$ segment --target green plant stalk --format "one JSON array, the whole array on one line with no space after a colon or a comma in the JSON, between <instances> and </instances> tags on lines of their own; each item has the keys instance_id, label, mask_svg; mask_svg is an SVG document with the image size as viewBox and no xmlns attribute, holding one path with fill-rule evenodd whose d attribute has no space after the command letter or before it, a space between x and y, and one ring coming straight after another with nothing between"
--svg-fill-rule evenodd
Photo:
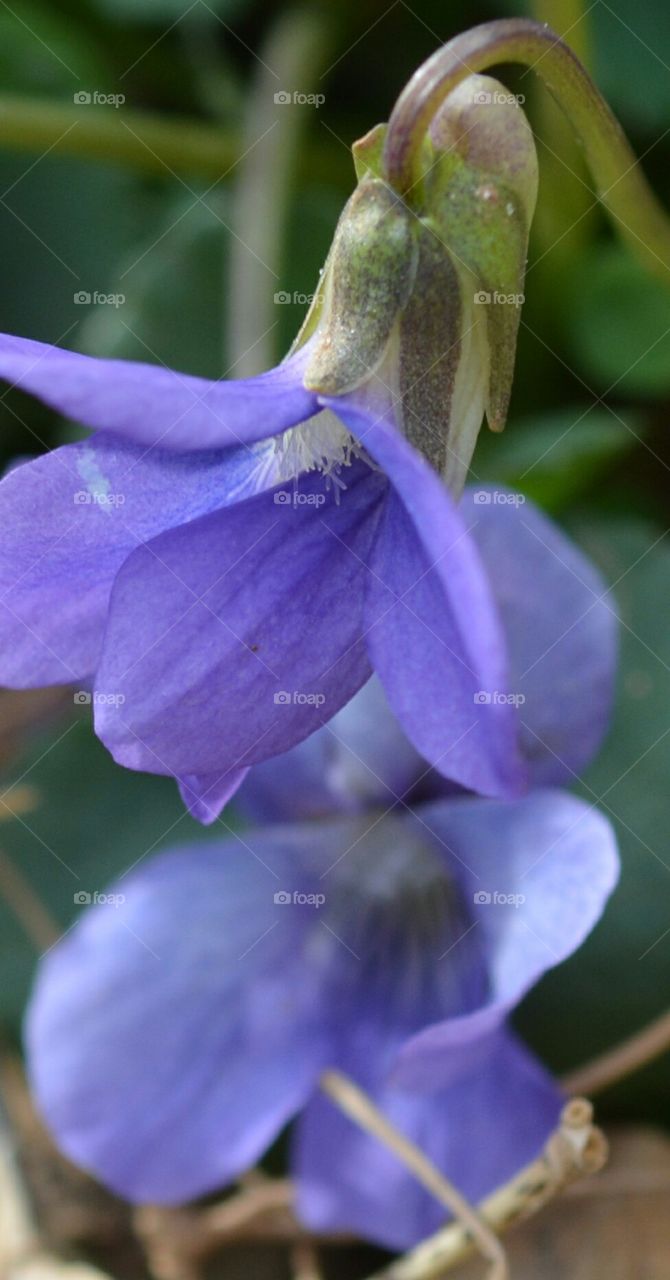
<instances>
[{"instance_id":1,"label":"green plant stalk","mask_svg":"<svg viewBox=\"0 0 670 1280\"><path fill-rule=\"evenodd\" d=\"M279 355L275 334L279 312L273 296L283 288L281 272L292 191L303 147L303 134L309 128L314 110L297 104L276 105L274 98L276 90L313 92L330 43L330 27L325 9L310 13L300 4L279 16L261 52L262 56L251 87L243 133L241 162L236 170L231 211L227 321L227 363L232 364L235 377L247 377L271 366Z\"/></svg>"},{"instance_id":2,"label":"green plant stalk","mask_svg":"<svg viewBox=\"0 0 670 1280\"><path fill-rule=\"evenodd\" d=\"M523 64L536 71L569 119L580 140L595 186L595 192L609 213L617 229L644 265L667 281L670 274L670 220L650 188L618 122L577 57L563 41L547 27L530 19L510 19L483 24L451 40L422 65L402 92L391 115L384 153L385 175L393 187L411 202L411 192L421 181L421 144L434 114L446 96L469 75L502 62Z\"/></svg>"},{"instance_id":3,"label":"green plant stalk","mask_svg":"<svg viewBox=\"0 0 670 1280\"><path fill-rule=\"evenodd\" d=\"M530 113L538 145L542 176L540 197L534 218L532 234L537 258L551 251L551 267L555 273L569 263L576 251L592 237L599 211L593 209L594 201L589 184L588 173L580 144L567 118L541 84L536 82ZM590 17L584 0L531 0L530 8L535 19L542 23L551 23L586 68L590 70Z\"/></svg>"},{"instance_id":4,"label":"green plant stalk","mask_svg":"<svg viewBox=\"0 0 670 1280\"><path fill-rule=\"evenodd\" d=\"M86 106L0 93L0 151L16 151L43 154L50 150L59 156L65 155L103 163L115 163L148 175L192 174L212 182L222 177L240 158L243 148L240 136L220 126L176 116L167 116L126 107ZM326 149L322 146L310 150L300 158L300 171L310 174L315 180L345 185L351 164L340 155L340 148Z\"/></svg>"}]
</instances>

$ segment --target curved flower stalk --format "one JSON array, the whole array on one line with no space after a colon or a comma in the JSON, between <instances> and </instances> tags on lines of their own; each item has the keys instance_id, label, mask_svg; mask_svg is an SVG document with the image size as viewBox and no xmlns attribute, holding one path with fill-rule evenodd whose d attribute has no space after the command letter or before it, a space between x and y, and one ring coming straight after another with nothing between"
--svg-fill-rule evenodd
<instances>
[{"instance_id":1,"label":"curved flower stalk","mask_svg":"<svg viewBox=\"0 0 670 1280\"><path fill-rule=\"evenodd\" d=\"M358 148L359 184L342 215L314 305L288 359L275 370L249 380L211 383L162 368L94 359L14 337L0 337L0 375L93 430L92 437L14 470L0 488L1 679L13 686L66 682L92 685L96 731L121 765L175 776L192 811L207 821L215 816L250 766L292 747L337 712L376 670L416 748L463 787L494 796L518 794L525 785L516 709L505 701L478 703L477 690L507 688L506 654L489 584L455 499L460 494L485 407L492 425L501 426L509 393L519 305L498 305L498 294L521 280L536 189L536 162L530 131L518 107L477 102L493 82L477 76L442 106L424 148L427 168L420 213L410 209L378 174L380 132ZM494 290L490 307L476 300Z\"/></svg>"},{"instance_id":2,"label":"curved flower stalk","mask_svg":"<svg viewBox=\"0 0 670 1280\"><path fill-rule=\"evenodd\" d=\"M559 1089L506 1025L507 1016L538 977L577 948L598 918L617 877L617 857L610 825L583 801L547 789L513 803L467 798L446 800L379 822L372 816L246 831L243 838L185 848L152 858L113 887L106 904L93 907L42 963L26 1026L29 1067L38 1105L64 1152L130 1200L176 1203L220 1187L255 1162L290 1119L298 1115L291 1158L301 1220L314 1231L352 1231L390 1247L406 1249L441 1224L445 1212L389 1153L347 1120L318 1089L323 1070L337 1066L363 1086L392 1122L417 1143L470 1199L478 1199L537 1153L562 1108Z\"/></svg>"}]
</instances>

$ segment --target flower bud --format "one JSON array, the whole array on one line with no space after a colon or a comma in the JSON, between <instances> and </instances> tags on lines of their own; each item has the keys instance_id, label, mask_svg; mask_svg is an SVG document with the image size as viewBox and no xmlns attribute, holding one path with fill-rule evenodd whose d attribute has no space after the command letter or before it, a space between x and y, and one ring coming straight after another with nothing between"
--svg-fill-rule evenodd
<instances>
[{"instance_id":1,"label":"flower bud","mask_svg":"<svg viewBox=\"0 0 670 1280\"><path fill-rule=\"evenodd\" d=\"M433 121L423 147L423 177L416 190L403 199L385 182L382 161L385 126L379 125L353 147L359 184L342 214L314 305L297 340L298 346L316 332L315 346L306 371L304 384L323 395L338 396L367 386L374 378L392 403L397 424L457 493L462 489L485 411L492 428L503 428L510 394L527 249L528 229L536 197L537 165L531 132L517 101L490 77L470 76L448 96Z\"/></svg>"}]
</instances>

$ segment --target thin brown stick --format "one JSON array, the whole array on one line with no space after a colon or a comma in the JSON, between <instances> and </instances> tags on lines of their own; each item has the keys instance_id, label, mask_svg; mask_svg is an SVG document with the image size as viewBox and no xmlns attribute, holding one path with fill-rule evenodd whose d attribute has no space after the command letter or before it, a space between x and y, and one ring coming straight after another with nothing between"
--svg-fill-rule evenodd
<instances>
[{"instance_id":1,"label":"thin brown stick","mask_svg":"<svg viewBox=\"0 0 670 1280\"><path fill-rule=\"evenodd\" d=\"M504 1248L495 1234L476 1210L458 1190L432 1163L419 1148L395 1128L357 1085L338 1071L331 1070L324 1073L320 1080L321 1088L351 1120L380 1141L407 1167L418 1181L442 1203L459 1221L460 1227L491 1264L490 1280L508 1280L509 1273Z\"/></svg>"},{"instance_id":2,"label":"thin brown stick","mask_svg":"<svg viewBox=\"0 0 670 1280\"><path fill-rule=\"evenodd\" d=\"M593 1096L627 1076L639 1070L670 1049L670 1011L668 1011L626 1040L562 1078L562 1085L567 1093Z\"/></svg>"},{"instance_id":3,"label":"thin brown stick","mask_svg":"<svg viewBox=\"0 0 670 1280\"><path fill-rule=\"evenodd\" d=\"M310 1238L306 1237L295 1243L291 1251L291 1267L293 1280L324 1280L320 1266L317 1246Z\"/></svg>"},{"instance_id":4,"label":"thin brown stick","mask_svg":"<svg viewBox=\"0 0 670 1280\"><path fill-rule=\"evenodd\" d=\"M576 1098L567 1103L562 1113L559 1127L550 1137L541 1155L517 1174L511 1181L483 1201L477 1208L479 1220L485 1222L489 1231L497 1233L536 1213L574 1180L603 1168L607 1155L607 1145L603 1133L592 1124L592 1106L585 1100ZM368 1280L439 1280L454 1266L475 1253L475 1242L467 1227L460 1221L448 1226L410 1252L375 1274Z\"/></svg>"},{"instance_id":5,"label":"thin brown stick","mask_svg":"<svg viewBox=\"0 0 670 1280\"><path fill-rule=\"evenodd\" d=\"M44 905L32 886L15 864L4 851L0 851L0 893L37 951L41 952L51 947L62 934L62 930Z\"/></svg>"}]
</instances>

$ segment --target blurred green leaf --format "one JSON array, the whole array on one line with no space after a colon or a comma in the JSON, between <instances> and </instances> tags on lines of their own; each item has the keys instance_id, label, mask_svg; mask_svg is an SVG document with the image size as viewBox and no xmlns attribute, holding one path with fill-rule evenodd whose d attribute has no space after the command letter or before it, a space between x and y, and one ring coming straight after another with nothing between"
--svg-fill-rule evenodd
<instances>
[{"instance_id":1,"label":"blurred green leaf","mask_svg":"<svg viewBox=\"0 0 670 1280\"><path fill-rule=\"evenodd\" d=\"M214 377L223 373L223 330L224 254L228 233L223 221L221 195L209 196L209 208L195 196L186 193L168 202L159 223L124 255L109 291L125 299L120 306L102 304L89 311L80 338L85 349L98 355L160 362L190 373Z\"/></svg>"},{"instance_id":2,"label":"blurred green leaf","mask_svg":"<svg viewBox=\"0 0 670 1280\"><path fill-rule=\"evenodd\" d=\"M33 0L24 0L15 10L8 5L0 6L0 82L4 91L15 90L32 94L55 94L72 103L75 92L94 86L106 92L110 68L108 53L104 43L94 38L82 24L74 22L69 14L57 6L37 3Z\"/></svg>"},{"instance_id":3,"label":"blurred green leaf","mask_svg":"<svg viewBox=\"0 0 670 1280\"><path fill-rule=\"evenodd\" d=\"M596 384L597 389L616 390L617 395L648 396L663 395L670 391L670 288L645 274L625 248L618 244L593 245L575 262L573 271L566 282L567 300L563 311L566 316L565 337L577 369Z\"/></svg>"},{"instance_id":4,"label":"blurred green leaf","mask_svg":"<svg viewBox=\"0 0 670 1280\"><path fill-rule=\"evenodd\" d=\"M605 746L579 789L586 800L601 809L615 825L622 858L622 878L600 925L578 954L547 977L526 1002L520 1024L532 1041L560 1069L574 1066L625 1038L667 1007L670 988L670 828L668 822L668 779L670 775L670 630L665 606L670 580L670 542L647 523L590 519L578 525L578 541L600 566L613 588L621 619L621 662L615 716ZM670 1119L670 1098L667 1088L667 1062L619 1085L606 1101L613 1112Z\"/></svg>"},{"instance_id":5,"label":"blurred green leaf","mask_svg":"<svg viewBox=\"0 0 670 1280\"><path fill-rule=\"evenodd\" d=\"M616 417L602 406L576 405L569 409L558 409L510 423L501 437L488 432L483 435L474 460L476 476L482 480L502 482L514 489L519 489L545 509L555 511L576 500L597 480L601 479L615 462L636 446L641 428L639 420L629 413Z\"/></svg>"},{"instance_id":6,"label":"blurred green leaf","mask_svg":"<svg viewBox=\"0 0 670 1280\"><path fill-rule=\"evenodd\" d=\"M188 17L192 20L194 14L201 8L203 20L211 19L212 12L227 20L238 16L251 7L253 0L207 0L207 4L198 0L95 0L96 7L109 18L120 21L131 21L142 23L173 21Z\"/></svg>"},{"instance_id":7,"label":"blurred green leaf","mask_svg":"<svg viewBox=\"0 0 670 1280\"><path fill-rule=\"evenodd\" d=\"M110 880L159 847L205 839L204 829L187 815L174 784L168 780L120 769L92 733L88 709L80 716L74 712L69 723L59 725L48 738L42 734L25 756L16 762L9 779L2 780L7 804L11 804L11 783L14 778L36 790L37 806L33 811L3 822L0 828L0 847L30 885L61 928L69 928L83 908L75 902L76 893L104 892ZM16 1028L29 988L38 952L7 905L0 897L0 1016L3 1026ZM219 838L227 832L218 824L215 831Z\"/></svg>"}]
</instances>

